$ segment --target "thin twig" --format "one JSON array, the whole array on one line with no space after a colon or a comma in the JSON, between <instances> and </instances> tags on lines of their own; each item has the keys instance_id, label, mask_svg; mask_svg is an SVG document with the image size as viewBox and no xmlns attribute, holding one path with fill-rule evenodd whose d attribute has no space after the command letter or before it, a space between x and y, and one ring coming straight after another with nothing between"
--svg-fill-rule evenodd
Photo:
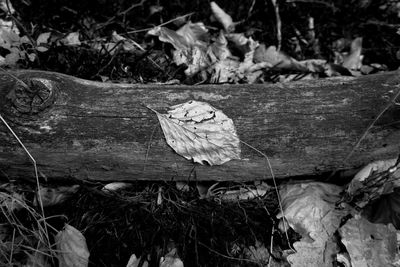
<instances>
[{"instance_id":1,"label":"thin twig","mask_svg":"<svg viewBox=\"0 0 400 267\"><path fill-rule=\"evenodd\" d=\"M333 3L329 3L324 1L318 0L286 0L286 3L297 3L295 2L301 3L318 4L323 5L332 9L334 12L338 10L339 9L335 7Z\"/></svg>"},{"instance_id":2,"label":"thin twig","mask_svg":"<svg viewBox=\"0 0 400 267\"><path fill-rule=\"evenodd\" d=\"M161 27L173 22L177 20L179 20L192 15L195 13L193 12L186 14L175 18L168 21L160 24L154 27L137 30L131 31L126 32L126 34L136 33L141 32L148 31L156 27Z\"/></svg>"},{"instance_id":3,"label":"thin twig","mask_svg":"<svg viewBox=\"0 0 400 267\"><path fill-rule=\"evenodd\" d=\"M4 68L0 67L0 70L4 72L4 74L9 76L20 83L21 85L30 91L29 87L30 88L23 80L22 80L17 77L11 73L6 71Z\"/></svg>"},{"instance_id":4,"label":"thin twig","mask_svg":"<svg viewBox=\"0 0 400 267\"><path fill-rule=\"evenodd\" d=\"M118 13L118 15L125 15L131 11L133 9L137 7L139 7L143 5L146 1L147 0L141 0L139 3L135 4L134 4L127 9L123 11Z\"/></svg>"},{"instance_id":5,"label":"thin twig","mask_svg":"<svg viewBox=\"0 0 400 267\"><path fill-rule=\"evenodd\" d=\"M273 248L273 242L275 227L273 223L272 228L271 234L270 249L270 253L268 263L268 267L272 266L271 265L272 258Z\"/></svg>"},{"instance_id":6,"label":"thin twig","mask_svg":"<svg viewBox=\"0 0 400 267\"><path fill-rule=\"evenodd\" d=\"M40 185L38 172L37 163L35 159L31 154L17 135L5 120L1 114L0 115L0 119L9 131L21 146L24 150L32 162L34 167L34 172L36 180L38 199L39 197L39 204L43 218L45 218L45 216L42 199L41 192L41 187ZM18 78L2 69L0 70L3 70L6 75L8 75L19 82L25 86L29 89L29 87L22 81ZM44 229L48 241L49 236L46 222L44 222Z\"/></svg>"},{"instance_id":7,"label":"thin twig","mask_svg":"<svg viewBox=\"0 0 400 267\"><path fill-rule=\"evenodd\" d=\"M215 250L210 247L199 241L198 240L198 244L199 244L215 254L227 259L239 261L244 261L252 263L254 263L258 264L259 262L253 260L242 258L237 258L225 255Z\"/></svg>"},{"instance_id":8,"label":"thin twig","mask_svg":"<svg viewBox=\"0 0 400 267\"><path fill-rule=\"evenodd\" d=\"M141 0L139 3L135 4L134 4L127 9L118 13L114 16L109 19L105 22L100 25L100 26L95 29L98 30L99 30L110 24L113 21L119 16L121 15L125 15L124 16L133 9L137 7L142 6L146 0Z\"/></svg>"},{"instance_id":9,"label":"thin twig","mask_svg":"<svg viewBox=\"0 0 400 267\"><path fill-rule=\"evenodd\" d=\"M36 161L29 151L20 139L9 125L2 116L0 113L0 119L7 128L18 142L22 147L32 162L34 167L34 172L36 180L37 185L38 195L40 206L44 218L44 210L41 196L39 179L38 172L37 163ZM47 228L46 225L45 223L45 227Z\"/></svg>"},{"instance_id":10,"label":"thin twig","mask_svg":"<svg viewBox=\"0 0 400 267\"><path fill-rule=\"evenodd\" d=\"M12 261L14 250L15 234L16 231L14 227L13 232L12 239L11 248L9 262L10 266L12 266Z\"/></svg>"},{"instance_id":11,"label":"thin twig","mask_svg":"<svg viewBox=\"0 0 400 267\"><path fill-rule=\"evenodd\" d=\"M247 18L250 18L251 14L253 11L256 1L257 0L253 0L251 5L248 11Z\"/></svg>"},{"instance_id":12,"label":"thin twig","mask_svg":"<svg viewBox=\"0 0 400 267\"><path fill-rule=\"evenodd\" d=\"M149 153L150 151L152 139L155 133L158 129L158 125L154 127L152 133L151 133L149 141L146 152L144 165L143 167L143 171L145 171Z\"/></svg>"},{"instance_id":13,"label":"thin twig","mask_svg":"<svg viewBox=\"0 0 400 267\"><path fill-rule=\"evenodd\" d=\"M396 101L397 99L400 95L400 88L398 91L390 101L384 108L374 119L367 128L364 132L362 136L358 139L357 143L355 144L350 152L343 161L344 163L348 161L354 153L361 143L365 138L369 132L375 124L382 116L391 106L396 104Z\"/></svg>"},{"instance_id":14,"label":"thin twig","mask_svg":"<svg viewBox=\"0 0 400 267\"><path fill-rule=\"evenodd\" d=\"M279 10L279 6L277 2L277 0L271 0L272 6L273 4L276 19L276 23L277 39L277 51L280 51L282 40L281 26L282 26Z\"/></svg>"},{"instance_id":15,"label":"thin twig","mask_svg":"<svg viewBox=\"0 0 400 267\"><path fill-rule=\"evenodd\" d=\"M96 76L100 75L101 72L109 66L110 66L112 62L113 62L117 55L118 55L119 51L121 51L121 43L116 43L116 45L111 49L113 50L116 46L117 48L117 49L114 53L111 58L106 65L105 65L101 68L100 68L96 74L91 77L91 78L95 78Z\"/></svg>"},{"instance_id":16,"label":"thin twig","mask_svg":"<svg viewBox=\"0 0 400 267\"><path fill-rule=\"evenodd\" d=\"M252 149L261 155L265 158L274 184L274 188L276 192L277 197L280 210L282 214L284 229L288 244L289 248L294 252L296 252L292 247L290 244L290 242L289 237L287 232L288 232L289 227L287 222L285 216L282 203L281 201L281 197L277 186L276 180L270 161L268 156L264 153L256 148L245 142L241 140L240 141L240 142Z\"/></svg>"}]
</instances>

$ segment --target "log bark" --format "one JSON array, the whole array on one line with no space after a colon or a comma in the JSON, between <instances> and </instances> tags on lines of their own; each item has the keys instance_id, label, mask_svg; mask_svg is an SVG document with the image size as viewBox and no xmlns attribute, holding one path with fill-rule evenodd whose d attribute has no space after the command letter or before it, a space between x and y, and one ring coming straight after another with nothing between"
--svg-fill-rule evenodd
<instances>
[{"instance_id":1,"label":"log bark","mask_svg":"<svg viewBox=\"0 0 400 267\"><path fill-rule=\"evenodd\" d=\"M277 178L318 174L331 171L355 168L374 160L396 157L400 150L400 106L392 105L373 126L349 159L345 160L365 131L378 115L390 102L399 89L400 77L398 71L355 78L337 78L295 82L286 84L177 86L157 85L116 84L92 82L57 73L34 71L20 71L12 73L27 84L28 88L6 74L0 74L0 113L9 124L35 159L41 175L51 179L75 179L112 181L125 180L206 180L245 181L271 178L271 173L266 164L265 158L253 149L242 144L242 160L233 160L221 166L206 166L193 163L176 154L166 143L156 116L147 106L162 112L169 106L192 100L204 101L221 110L234 121L241 140L268 155ZM33 177L33 165L24 151L2 122L0 128L0 177L16 179Z\"/></svg>"}]
</instances>

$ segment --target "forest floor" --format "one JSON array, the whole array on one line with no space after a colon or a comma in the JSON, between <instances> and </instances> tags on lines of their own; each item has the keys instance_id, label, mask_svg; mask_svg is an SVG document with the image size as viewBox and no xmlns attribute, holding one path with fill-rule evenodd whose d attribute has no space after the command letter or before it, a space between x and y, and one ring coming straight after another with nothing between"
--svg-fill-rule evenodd
<instances>
[{"instance_id":1,"label":"forest floor","mask_svg":"<svg viewBox=\"0 0 400 267\"><path fill-rule=\"evenodd\" d=\"M192 1L176 0L170 1L142 0L138 2L93 0L81 1L30 0L16 1L0 0L0 64L2 71L17 69L34 69L59 72L90 80L120 83L202 84L288 82L296 80L328 78L334 76L360 76L399 69L400 61L400 2L385 0L320 1L314 0L247 0L238 2L222 0L216 3L203 0ZM270 180L263 183L210 183L184 184L173 182L158 182L104 183L83 181L78 184L44 184L38 185L14 180L10 177L0 182L0 266L56 266L63 261L57 253L69 246L77 253L76 266L88 266L79 261L90 253L89 266L183 266L244 266L307 266L301 257L293 257L293 244L297 241L296 251L301 251L310 258L316 257L311 250L320 254L336 251L337 259L329 259L322 266L346 266L349 253L337 240L324 243L331 247L322 249L316 245L310 249L305 244L303 231L280 220L283 211L277 189ZM314 201L319 203L344 185L326 185L314 184L297 197L299 202L309 205ZM240 199L244 188L263 193ZM395 232L391 227L370 232L389 235ZM66 224L73 229L66 238L59 235ZM70 239L64 247L55 247L54 242L63 238ZM222 190L212 196L208 193L216 186ZM342 228L341 240L347 240L346 229ZM320 197L309 199L309 189ZM324 201L322 210L330 210ZM337 221L337 228L345 222ZM82 243L82 233L87 242Z\"/></svg>"}]
</instances>

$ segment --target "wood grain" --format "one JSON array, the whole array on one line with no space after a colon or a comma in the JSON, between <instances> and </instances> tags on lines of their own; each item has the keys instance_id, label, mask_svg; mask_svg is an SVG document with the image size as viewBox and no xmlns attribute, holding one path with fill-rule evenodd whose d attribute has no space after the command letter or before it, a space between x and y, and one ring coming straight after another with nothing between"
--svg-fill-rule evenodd
<instances>
[{"instance_id":1,"label":"wood grain","mask_svg":"<svg viewBox=\"0 0 400 267\"><path fill-rule=\"evenodd\" d=\"M156 85L108 84L83 80L57 73L34 71L21 71L12 73L28 84L28 89L5 74L0 74L0 113L14 130L37 161L41 174L49 179L76 179L109 181L134 180L227 180L243 181L267 179L272 176L266 165L265 158L259 153L242 144L242 160L233 160L221 166L204 166L190 162L176 154L166 143L155 114L146 107L150 107L162 113L170 106L192 100L204 101L221 110L234 121L241 140L256 148L270 158L275 175L279 178L303 175L311 175L343 169L353 169L374 160L395 157L400 153L400 107L393 105L376 123L349 160L344 160L369 125L388 104L399 89L400 77L398 71L355 78L342 78L313 80L283 84L178 86ZM33 167L28 157L3 124L0 124L0 177L15 179L33 177Z\"/></svg>"}]
</instances>

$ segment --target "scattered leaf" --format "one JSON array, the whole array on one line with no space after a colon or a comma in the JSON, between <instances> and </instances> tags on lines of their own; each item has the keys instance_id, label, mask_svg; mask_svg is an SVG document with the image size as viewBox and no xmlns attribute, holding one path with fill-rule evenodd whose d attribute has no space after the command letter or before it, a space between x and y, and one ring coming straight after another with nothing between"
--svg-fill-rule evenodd
<instances>
[{"instance_id":1,"label":"scattered leaf","mask_svg":"<svg viewBox=\"0 0 400 267\"><path fill-rule=\"evenodd\" d=\"M367 165L358 172L348 186L346 190L346 194L344 198L347 202L351 202L361 208L365 206L372 201L378 198L382 195L392 193L395 187L400 187L400 165L397 161L397 159L388 159L390 160L376 161Z\"/></svg>"},{"instance_id":2,"label":"scattered leaf","mask_svg":"<svg viewBox=\"0 0 400 267\"><path fill-rule=\"evenodd\" d=\"M0 9L8 14L8 13L13 14L15 13L15 10L13 6L12 5L11 1L7 0L1 0L0 3Z\"/></svg>"},{"instance_id":3,"label":"scattered leaf","mask_svg":"<svg viewBox=\"0 0 400 267\"><path fill-rule=\"evenodd\" d=\"M190 47L192 45L187 41L191 40L189 38L187 39L183 36L179 34L175 31L169 29L165 27L160 27L158 26L148 31L147 34L155 36L158 36L159 40L163 42L170 43L177 50L182 50L184 51Z\"/></svg>"},{"instance_id":4,"label":"scattered leaf","mask_svg":"<svg viewBox=\"0 0 400 267\"><path fill-rule=\"evenodd\" d=\"M141 257L137 258L135 254L132 254L126 266L127 267L139 267L140 262L141 262ZM140 267L148 267L149 265L149 264L145 259L142 265L140 265Z\"/></svg>"},{"instance_id":5,"label":"scattered leaf","mask_svg":"<svg viewBox=\"0 0 400 267\"><path fill-rule=\"evenodd\" d=\"M149 14L152 15L153 15L160 12L164 9L164 7L159 5L151 5L149 8Z\"/></svg>"},{"instance_id":6,"label":"scattered leaf","mask_svg":"<svg viewBox=\"0 0 400 267\"><path fill-rule=\"evenodd\" d=\"M204 24L201 22L193 23L190 21L184 25L179 29L175 32L184 38L186 43L191 46L195 45L204 46L208 40L208 31Z\"/></svg>"},{"instance_id":7,"label":"scattered leaf","mask_svg":"<svg viewBox=\"0 0 400 267\"><path fill-rule=\"evenodd\" d=\"M380 196L380 198L370 203L365 207L364 207L361 214L371 222L375 223L392 224L398 229L400 229L400 188L393 188L393 192Z\"/></svg>"},{"instance_id":8,"label":"scattered leaf","mask_svg":"<svg viewBox=\"0 0 400 267\"><path fill-rule=\"evenodd\" d=\"M324 73L326 67L327 61L322 59L311 59L307 60L299 61L298 63L306 68L309 72L318 73Z\"/></svg>"},{"instance_id":9,"label":"scattered leaf","mask_svg":"<svg viewBox=\"0 0 400 267\"><path fill-rule=\"evenodd\" d=\"M261 184L254 187L254 186L239 187L239 189L228 188L224 187L218 187L219 183L215 183L207 189L206 195L203 197L210 198L217 198L222 201L232 202L236 202L242 200L249 200L265 196L267 192L271 190L271 187L265 184Z\"/></svg>"},{"instance_id":10,"label":"scattered leaf","mask_svg":"<svg viewBox=\"0 0 400 267\"><path fill-rule=\"evenodd\" d=\"M287 259L291 267L333 267L332 263L335 257L340 250L335 238L331 236L332 237L326 238L327 237L315 239L312 243L306 240L302 240L294 243L293 246L296 251L296 253L288 255Z\"/></svg>"},{"instance_id":11,"label":"scattered leaf","mask_svg":"<svg viewBox=\"0 0 400 267\"><path fill-rule=\"evenodd\" d=\"M237 82L237 78L236 74L240 64L239 60L230 58L226 58L213 64L209 71L211 72L210 83L233 83Z\"/></svg>"},{"instance_id":12,"label":"scattered leaf","mask_svg":"<svg viewBox=\"0 0 400 267\"><path fill-rule=\"evenodd\" d=\"M277 51L277 48L274 46L270 46L267 48L265 48L265 45L261 44L256 48L254 55L254 60L256 63L260 62L264 62L268 63L275 68L282 69L297 71L304 72L308 71L307 67L302 64L296 60L290 57L281 51Z\"/></svg>"},{"instance_id":13,"label":"scattered leaf","mask_svg":"<svg viewBox=\"0 0 400 267\"><path fill-rule=\"evenodd\" d=\"M339 251L334 234L338 228L343 217L347 215L349 211L346 209L336 210L336 204L340 197L343 188L339 186L335 185L317 182L309 182L305 183L289 184L282 187L280 191L282 201L283 211L277 217L279 218L284 216L290 226L298 233L302 235L301 240L292 244L297 252L288 256L287 259L292 267L300 267L304 266L317 267L331 267L334 256Z\"/></svg>"},{"instance_id":14,"label":"scattered leaf","mask_svg":"<svg viewBox=\"0 0 400 267\"><path fill-rule=\"evenodd\" d=\"M359 216L356 217L349 220L339 230L339 234L342 242L350 256L352 267L358 267L393 266L400 266L394 263L399 260L399 256L397 246L396 230L392 225L374 224Z\"/></svg>"},{"instance_id":15,"label":"scattered leaf","mask_svg":"<svg viewBox=\"0 0 400 267\"><path fill-rule=\"evenodd\" d=\"M186 182L177 181L176 184L176 186L177 190L181 191L186 192L190 191L190 187L188 183Z\"/></svg>"},{"instance_id":16,"label":"scattered leaf","mask_svg":"<svg viewBox=\"0 0 400 267\"><path fill-rule=\"evenodd\" d=\"M28 54L27 54L29 61L34 62L35 61L37 57L35 53L30 53Z\"/></svg>"},{"instance_id":17,"label":"scattered leaf","mask_svg":"<svg viewBox=\"0 0 400 267\"><path fill-rule=\"evenodd\" d=\"M199 198L202 199L206 198L208 195L209 190L210 186L208 186L204 183L199 182L197 183L196 184L196 188L199 194Z\"/></svg>"},{"instance_id":18,"label":"scattered leaf","mask_svg":"<svg viewBox=\"0 0 400 267\"><path fill-rule=\"evenodd\" d=\"M181 62L187 65L188 67L185 71L186 76L190 76L194 75L200 71L206 69L209 65L205 52L197 46L194 46L193 48L186 50L186 53L182 51L176 50L174 54L174 61L177 62ZM177 59L177 55L178 55L180 59Z\"/></svg>"},{"instance_id":19,"label":"scattered leaf","mask_svg":"<svg viewBox=\"0 0 400 267\"><path fill-rule=\"evenodd\" d=\"M258 263L259 266L267 266L271 257L269 252L267 248L259 241L257 239L255 245L244 249L244 253L246 256L246 258Z\"/></svg>"},{"instance_id":20,"label":"scattered leaf","mask_svg":"<svg viewBox=\"0 0 400 267\"><path fill-rule=\"evenodd\" d=\"M123 46L124 51L130 52L139 49L143 51L145 50L139 45L139 44L132 40L124 37L116 33L118 32L114 31L112 33L112 41L115 43L122 43L122 48Z\"/></svg>"},{"instance_id":21,"label":"scattered leaf","mask_svg":"<svg viewBox=\"0 0 400 267\"><path fill-rule=\"evenodd\" d=\"M113 183L109 183L104 186L103 185L102 191L116 191L118 190L127 188L131 186L131 184L130 183L120 182L111 182Z\"/></svg>"},{"instance_id":22,"label":"scattered leaf","mask_svg":"<svg viewBox=\"0 0 400 267\"><path fill-rule=\"evenodd\" d=\"M362 63L362 58L363 58L361 54L362 48L362 37L357 37L352 41L351 46L350 53L346 56L343 59L343 67L344 67L350 70L359 70L361 67Z\"/></svg>"},{"instance_id":23,"label":"scattered leaf","mask_svg":"<svg viewBox=\"0 0 400 267\"><path fill-rule=\"evenodd\" d=\"M40 189L40 193L42 201L43 206L45 207L52 206L60 204L64 202L69 198L73 196L78 190L79 189L79 185L75 185L71 186L62 186L55 188L45 187L41 187ZM34 200L34 204L35 206L39 206L38 200L39 196L39 193L37 193Z\"/></svg>"},{"instance_id":24,"label":"scattered leaf","mask_svg":"<svg viewBox=\"0 0 400 267\"><path fill-rule=\"evenodd\" d=\"M59 231L55 237L58 252L57 252L59 263L59 267L88 267L89 257L90 254L87 247L85 237L77 229L70 225L66 224L63 230Z\"/></svg>"},{"instance_id":25,"label":"scattered leaf","mask_svg":"<svg viewBox=\"0 0 400 267\"><path fill-rule=\"evenodd\" d=\"M27 260L26 264L23 265L23 267L52 267L50 259L47 255L48 253L39 249L40 250L36 253L28 253L27 256Z\"/></svg>"},{"instance_id":26,"label":"scattered leaf","mask_svg":"<svg viewBox=\"0 0 400 267\"><path fill-rule=\"evenodd\" d=\"M18 210L22 208L26 205L25 203L25 199L23 195L16 192L12 192L8 193L6 192L0 192L0 206L1 208L5 208L8 212L12 212Z\"/></svg>"},{"instance_id":27,"label":"scattered leaf","mask_svg":"<svg viewBox=\"0 0 400 267\"><path fill-rule=\"evenodd\" d=\"M232 159L240 159L240 142L238 137L232 120L221 111L204 102L196 101L189 101L182 104L172 106L167 115L156 113L161 125L164 135L169 146L175 150L178 154L189 160L193 159L194 162L202 164L207 163L210 165L220 165Z\"/></svg>"},{"instance_id":28,"label":"scattered leaf","mask_svg":"<svg viewBox=\"0 0 400 267\"><path fill-rule=\"evenodd\" d=\"M208 50L207 54L211 59L211 63L215 63L215 62L224 60L231 56L232 56L232 54L228 48L228 43L226 38L223 32L221 31L218 36L216 40L211 44Z\"/></svg>"},{"instance_id":29,"label":"scattered leaf","mask_svg":"<svg viewBox=\"0 0 400 267\"><path fill-rule=\"evenodd\" d=\"M71 32L64 38L60 40L61 43L65 45L72 46L77 46L81 45L81 43L79 39L79 32Z\"/></svg>"},{"instance_id":30,"label":"scattered leaf","mask_svg":"<svg viewBox=\"0 0 400 267\"><path fill-rule=\"evenodd\" d=\"M184 267L184 265L182 261L177 254L176 248L173 248L170 252L165 255L165 257L161 257L159 267Z\"/></svg>"},{"instance_id":31,"label":"scattered leaf","mask_svg":"<svg viewBox=\"0 0 400 267\"><path fill-rule=\"evenodd\" d=\"M210 4L211 9L214 16L217 20L223 27L227 32L233 32L235 27L235 26L232 19L230 15L228 14L222 9L213 1Z\"/></svg>"},{"instance_id":32,"label":"scattered leaf","mask_svg":"<svg viewBox=\"0 0 400 267\"><path fill-rule=\"evenodd\" d=\"M12 20L7 21L2 19L0 19L0 28L5 31L7 32L11 32L18 36L19 36L20 32L18 28Z\"/></svg>"},{"instance_id":33,"label":"scattered leaf","mask_svg":"<svg viewBox=\"0 0 400 267\"><path fill-rule=\"evenodd\" d=\"M50 32L44 32L46 33L41 33L38 37L36 41L36 44L39 45L44 44L48 44L49 39L51 34Z\"/></svg>"},{"instance_id":34,"label":"scattered leaf","mask_svg":"<svg viewBox=\"0 0 400 267\"><path fill-rule=\"evenodd\" d=\"M335 232L339 225L341 220L341 217L345 215L344 211L336 210L335 205L340 199L340 194L343 190L343 188L339 186L331 184L316 182L310 182L306 183L290 184L281 187L280 192L282 201L283 211L276 216L281 219L284 216L291 227L305 238L311 237L311 239L321 238L321 235L330 236Z\"/></svg>"}]
</instances>

